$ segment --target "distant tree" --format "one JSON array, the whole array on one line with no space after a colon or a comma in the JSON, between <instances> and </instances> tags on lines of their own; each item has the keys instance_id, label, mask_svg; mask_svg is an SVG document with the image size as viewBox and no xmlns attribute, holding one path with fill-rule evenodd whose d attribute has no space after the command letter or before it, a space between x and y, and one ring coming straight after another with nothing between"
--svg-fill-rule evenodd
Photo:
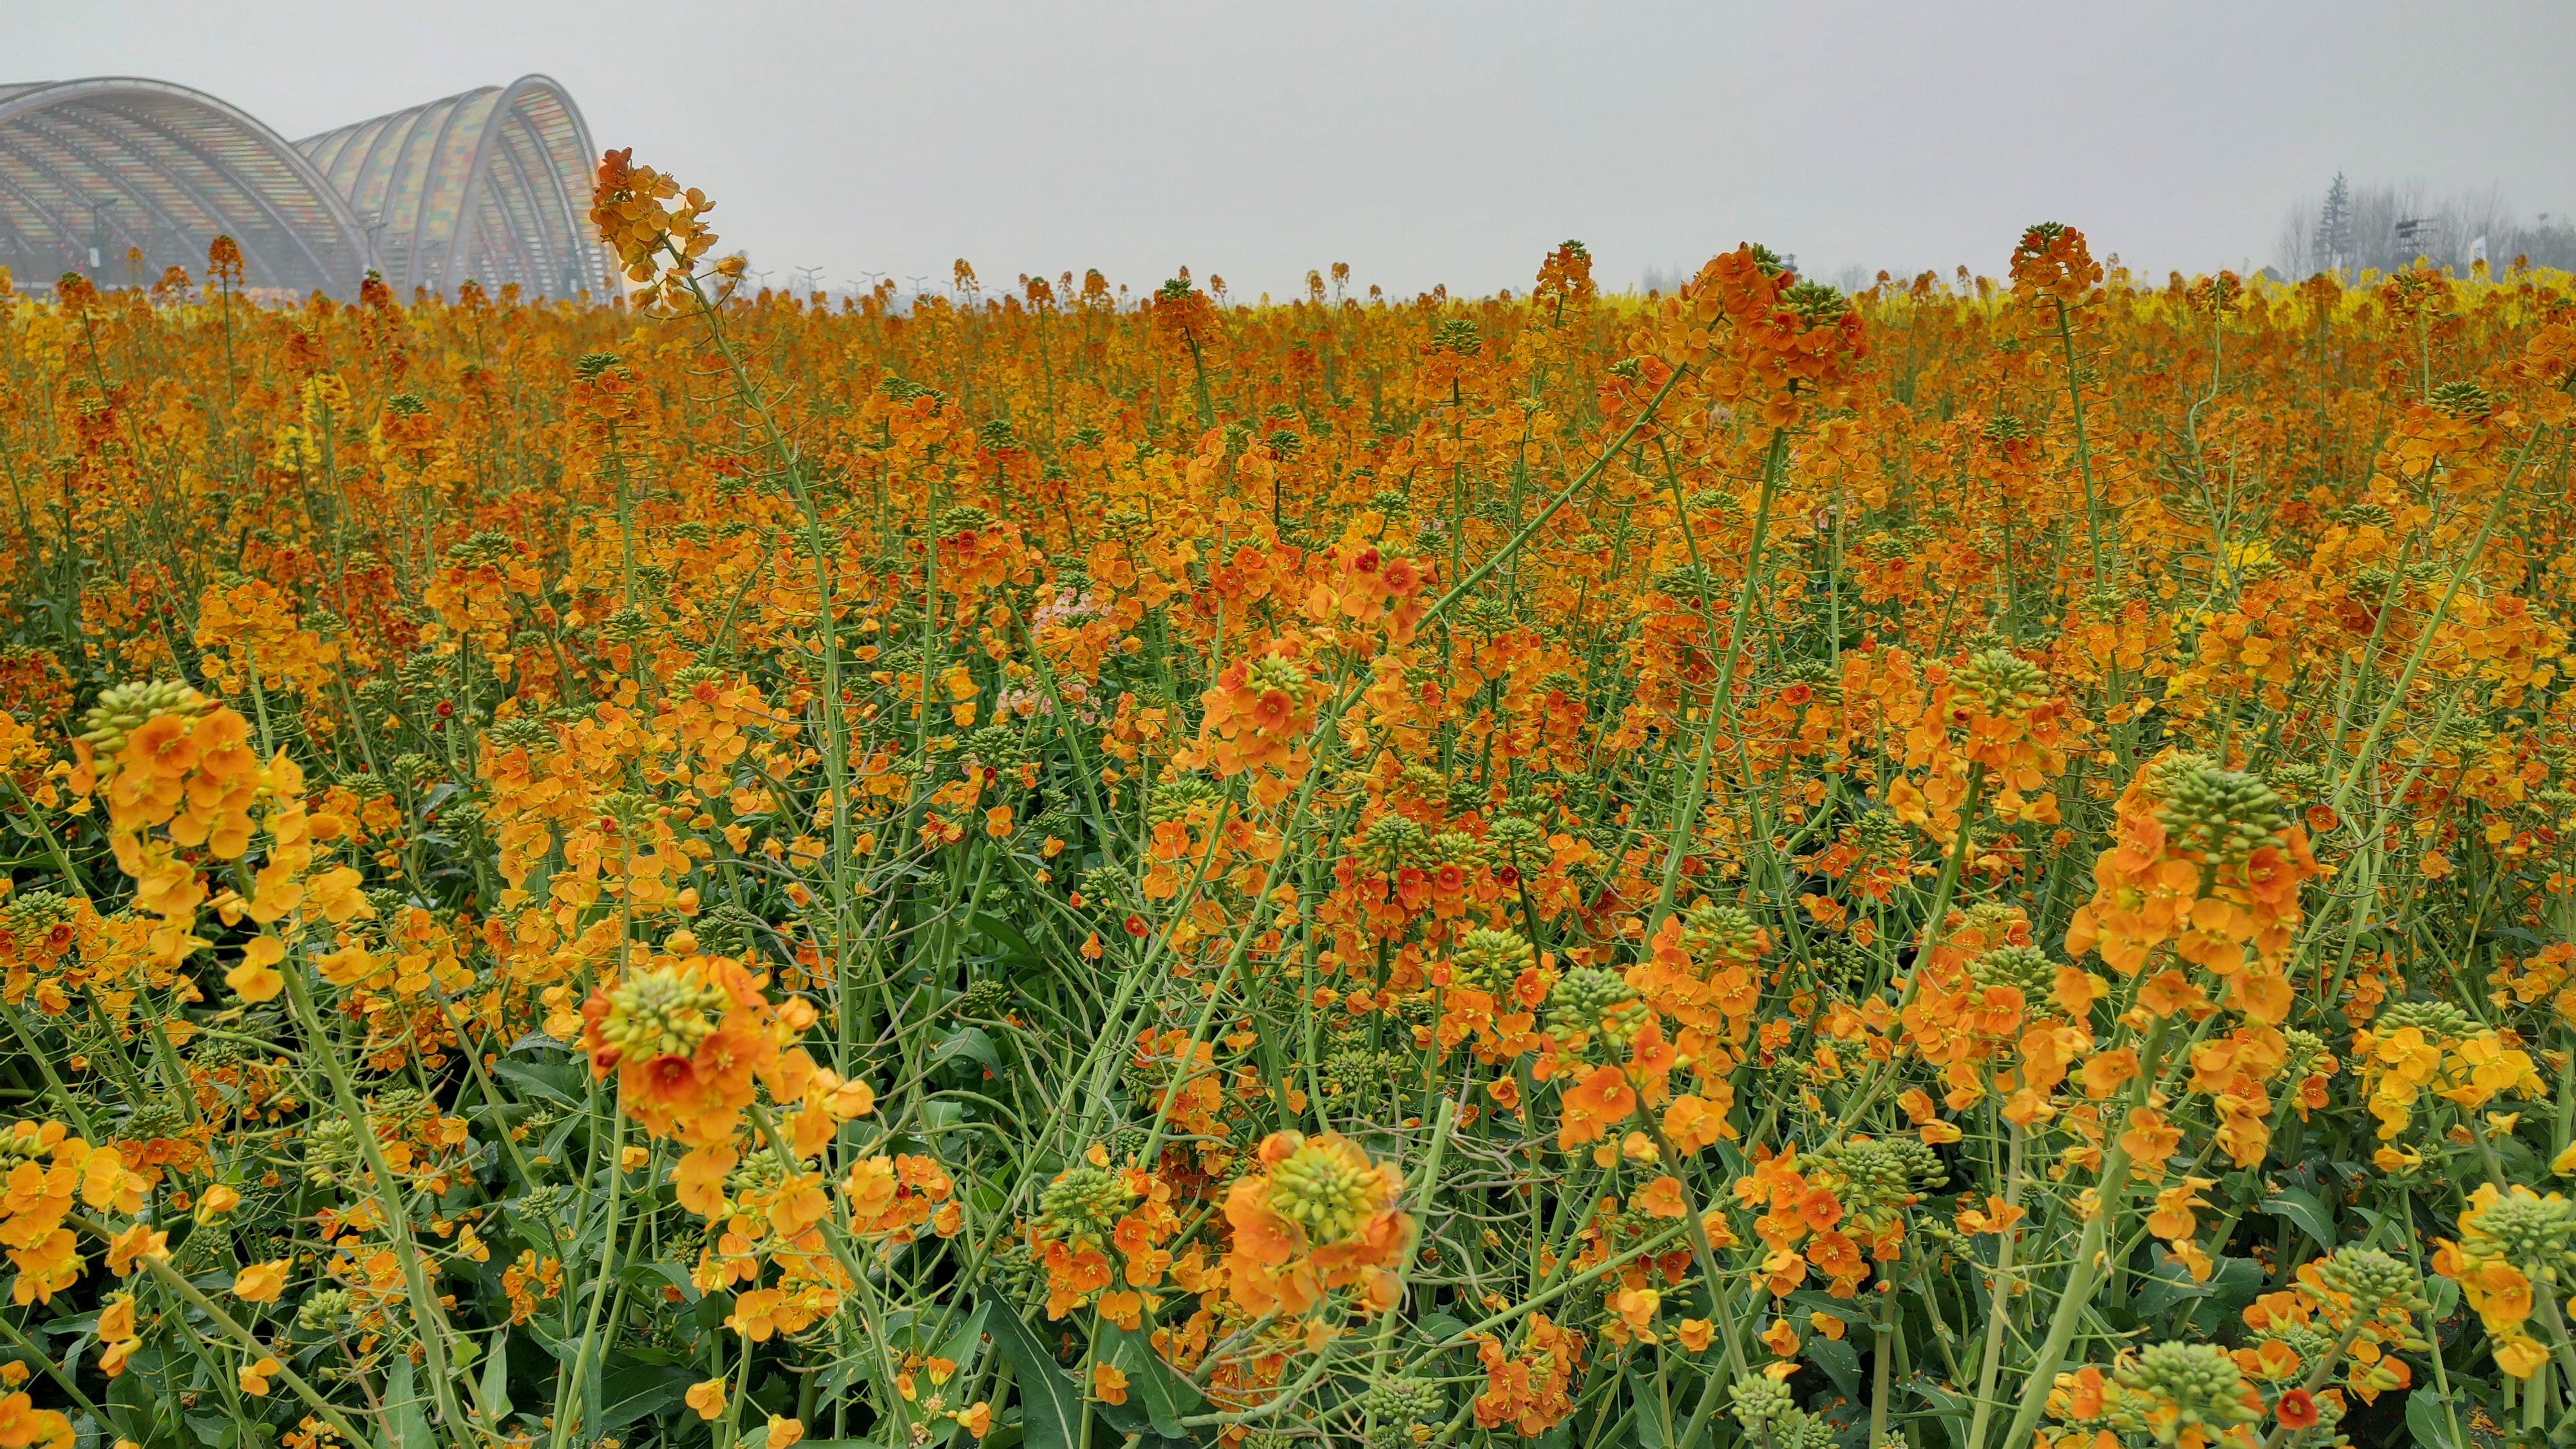
<instances>
[{"instance_id":1,"label":"distant tree","mask_svg":"<svg viewBox=\"0 0 2576 1449\"><path fill-rule=\"evenodd\" d=\"M2352 240L2352 212L2350 191L2346 176L2338 171L2330 187L2317 219L2312 264L2321 269L2340 271L2349 264Z\"/></svg>"},{"instance_id":2,"label":"distant tree","mask_svg":"<svg viewBox=\"0 0 2576 1449\"><path fill-rule=\"evenodd\" d=\"M2364 270L2387 272L2411 266L2419 259L2464 272L2478 259L2478 242L2485 240L2484 258L2499 271L2521 258L2533 266L2576 271L2576 219L2544 212L2529 224L2522 221L2494 187L2439 196L2420 183L2355 186L2339 173L2320 202L2300 201L2290 207L2277 242L2275 264L2281 275L2296 279L2331 270L2350 280Z\"/></svg>"}]
</instances>

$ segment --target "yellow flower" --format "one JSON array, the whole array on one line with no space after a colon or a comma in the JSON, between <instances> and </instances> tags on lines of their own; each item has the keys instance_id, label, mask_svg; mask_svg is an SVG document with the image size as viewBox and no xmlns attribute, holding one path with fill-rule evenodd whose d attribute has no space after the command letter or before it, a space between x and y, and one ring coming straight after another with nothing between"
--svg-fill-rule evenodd
<instances>
[{"instance_id":1,"label":"yellow flower","mask_svg":"<svg viewBox=\"0 0 2576 1449\"><path fill-rule=\"evenodd\" d=\"M2231 542L2225 546L2225 555L2230 569L2239 572L2251 567L2270 562L2275 556L2273 547L2267 540L2256 539Z\"/></svg>"},{"instance_id":2,"label":"yellow flower","mask_svg":"<svg viewBox=\"0 0 2576 1449\"><path fill-rule=\"evenodd\" d=\"M245 1302L264 1303L275 1301L280 1295L286 1282L288 1261L283 1259L247 1266L237 1275L233 1287L234 1294Z\"/></svg>"},{"instance_id":3,"label":"yellow flower","mask_svg":"<svg viewBox=\"0 0 2576 1449\"><path fill-rule=\"evenodd\" d=\"M2498 1367L2513 1378L2522 1379L2530 1377L2548 1358L2548 1351L2532 1337L2516 1336L2499 1344L2493 1352Z\"/></svg>"},{"instance_id":4,"label":"yellow flower","mask_svg":"<svg viewBox=\"0 0 2576 1449\"><path fill-rule=\"evenodd\" d=\"M684 1394L684 1403L704 1420L711 1421L722 1415L726 1399L726 1380L720 1376L691 1384Z\"/></svg>"},{"instance_id":5,"label":"yellow flower","mask_svg":"<svg viewBox=\"0 0 2576 1449\"><path fill-rule=\"evenodd\" d=\"M275 937L263 934L246 943L240 964L226 973L226 985L247 1002L262 1003L275 999L284 989L284 978L274 967L285 955L284 943Z\"/></svg>"}]
</instances>

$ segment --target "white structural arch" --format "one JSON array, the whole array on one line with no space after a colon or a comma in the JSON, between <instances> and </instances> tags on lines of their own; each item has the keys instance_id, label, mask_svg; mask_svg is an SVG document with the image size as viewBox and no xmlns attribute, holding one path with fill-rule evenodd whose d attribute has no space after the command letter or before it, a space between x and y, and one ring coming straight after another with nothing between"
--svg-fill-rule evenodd
<instances>
[{"instance_id":1,"label":"white structural arch","mask_svg":"<svg viewBox=\"0 0 2576 1449\"><path fill-rule=\"evenodd\" d=\"M529 297L609 293L614 271L588 220L593 154L582 115L560 84L530 75L507 86L485 87L290 143L258 121L212 96L165 82L118 77L0 86L0 260L22 285L42 285L71 270L105 284L150 280L174 263L200 274L216 234L236 239L250 286L352 298L370 268L402 295L417 287L447 294L470 278L492 291L514 283Z\"/></svg>"},{"instance_id":2,"label":"white structural arch","mask_svg":"<svg viewBox=\"0 0 2576 1449\"><path fill-rule=\"evenodd\" d=\"M608 258L588 220L594 154L582 115L563 88L545 76L530 75L502 87L483 87L295 142L367 229L377 268L398 293L417 286L444 292L471 278L490 290L513 282L530 295L566 296L607 286Z\"/></svg>"},{"instance_id":3,"label":"white structural arch","mask_svg":"<svg viewBox=\"0 0 2576 1449\"><path fill-rule=\"evenodd\" d=\"M291 145L253 118L214 97L166 82L122 76L60 82L0 86L0 261L23 283L49 283L65 271L80 271L99 281L128 281L129 252L140 252L139 281L150 281L172 263L202 273L213 237L232 235L243 254L249 286L353 295L366 267L364 237L347 203Z\"/></svg>"}]
</instances>

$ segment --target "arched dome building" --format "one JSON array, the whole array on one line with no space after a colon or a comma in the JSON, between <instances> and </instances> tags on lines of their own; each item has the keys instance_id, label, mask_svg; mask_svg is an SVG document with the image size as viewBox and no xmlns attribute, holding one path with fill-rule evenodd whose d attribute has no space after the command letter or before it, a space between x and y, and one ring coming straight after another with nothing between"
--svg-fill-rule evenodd
<instances>
[{"instance_id":1,"label":"arched dome building","mask_svg":"<svg viewBox=\"0 0 2576 1449\"><path fill-rule=\"evenodd\" d=\"M588 221L594 152L579 111L560 86L543 76L527 76L505 87L485 87L356 124L294 143L368 229L376 268L399 295L418 285L445 292L471 277L490 289L514 282L530 295L565 296L604 284L608 259Z\"/></svg>"},{"instance_id":2,"label":"arched dome building","mask_svg":"<svg viewBox=\"0 0 2576 1449\"><path fill-rule=\"evenodd\" d=\"M149 280L172 263L200 273L216 234L236 239L251 287L354 297L366 270L376 269L400 296L418 286L445 293L470 278L493 290L514 282L529 296L604 292L615 274L587 219L592 145L579 111L555 81L531 75L506 86L481 88L290 143L255 119L212 96L164 82L124 77L0 86L0 261L22 285L43 285L64 271L80 271L103 283Z\"/></svg>"}]
</instances>

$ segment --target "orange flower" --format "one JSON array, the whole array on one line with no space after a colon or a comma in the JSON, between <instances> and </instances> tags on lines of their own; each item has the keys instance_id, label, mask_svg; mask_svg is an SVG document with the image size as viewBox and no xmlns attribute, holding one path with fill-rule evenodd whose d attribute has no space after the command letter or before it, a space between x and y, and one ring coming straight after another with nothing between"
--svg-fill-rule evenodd
<instances>
[{"instance_id":1,"label":"orange flower","mask_svg":"<svg viewBox=\"0 0 2576 1449\"><path fill-rule=\"evenodd\" d=\"M97 1321L96 1332L101 1341L112 1342L133 1339L136 1335L136 1312L133 1298L129 1295L117 1295L103 1308Z\"/></svg>"},{"instance_id":2,"label":"orange flower","mask_svg":"<svg viewBox=\"0 0 2576 1449\"><path fill-rule=\"evenodd\" d=\"M1665 1138L1675 1151L1687 1155L1696 1154L1719 1141L1733 1139L1738 1134L1728 1120L1726 1107L1692 1094L1685 1094L1675 1098L1666 1110L1662 1125Z\"/></svg>"},{"instance_id":3,"label":"orange flower","mask_svg":"<svg viewBox=\"0 0 2576 1449\"><path fill-rule=\"evenodd\" d=\"M1628 1332L1641 1338L1652 1340L1652 1327L1660 1308L1661 1294L1654 1289L1620 1288L1610 1293L1611 1305Z\"/></svg>"},{"instance_id":4,"label":"orange flower","mask_svg":"<svg viewBox=\"0 0 2576 1449\"><path fill-rule=\"evenodd\" d=\"M134 1271L138 1259L149 1257L166 1257L168 1233L151 1231L146 1224L138 1222L117 1234L110 1242L108 1260L110 1270L121 1278Z\"/></svg>"},{"instance_id":5,"label":"orange flower","mask_svg":"<svg viewBox=\"0 0 2576 1449\"><path fill-rule=\"evenodd\" d=\"M730 1206L722 1191L725 1180L737 1162L737 1155L731 1147L720 1144L693 1148L680 1158L674 1169L675 1196L681 1207L711 1220L724 1214Z\"/></svg>"},{"instance_id":6,"label":"orange flower","mask_svg":"<svg viewBox=\"0 0 2576 1449\"><path fill-rule=\"evenodd\" d=\"M1800 1341L1787 1319L1778 1317L1760 1336L1760 1340L1773 1355L1784 1359L1794 1356L1800 1348Z\"/></svg>"},{"instance_id":7,"label":"orange flower","mask_svg":"<svg viewBox=\"0 0 2576 1449\"><path fill-rule=\"evenodd\" d=\"M1609 1130L1626 1121L1637 1107L1637 1096L1620 1067L1607 1065L1596 1068L1564 1095L1561 1106L1559 1145L1566 1150L1602 1138Z\"/></svg>"},{"instance_id":8,"label":"orange flower","mask_svg":"<svg viewBox=\"0 0 2576 1449\"><path fill-rule=\"evenodd\" d=\"M1656 1218L1676 1218L1684 1216L1687 1210L1684 1202L1682 1185L1677 1178L1667 1174L1658 1177L1639 1194L1636 1201L1637 1208Z\"/></svg>"}]
</instances>

